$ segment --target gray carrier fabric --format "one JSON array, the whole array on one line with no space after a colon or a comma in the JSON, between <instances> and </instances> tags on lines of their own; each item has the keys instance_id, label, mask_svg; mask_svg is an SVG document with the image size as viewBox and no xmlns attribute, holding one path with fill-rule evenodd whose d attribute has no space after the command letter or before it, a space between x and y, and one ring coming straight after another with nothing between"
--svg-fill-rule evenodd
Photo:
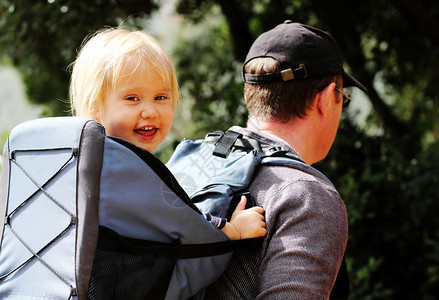
<instances>
[{"instance_id":1,"label":"gray carrier fabric","mask_svg":"<svg viewBox=\"0 0 439 300\"><path fill-rule=\"evenodd\" d=\"M0 299L87 299L88 291L100 229L104 226L109 230L129 239L169 243L193 244L214 243L228 240L226 235L214 227L195 209L184 202L186 196L170 172L151 154L126 142L106 137L102 126L92 120L78 117L62 117L39 119L23 123L12 130L3 153L0 193ZM228 253L204 258L179 259L175 267L165 299L187 299L215 280L224 270L232 253Z\"/></svg>"}]
</instances>

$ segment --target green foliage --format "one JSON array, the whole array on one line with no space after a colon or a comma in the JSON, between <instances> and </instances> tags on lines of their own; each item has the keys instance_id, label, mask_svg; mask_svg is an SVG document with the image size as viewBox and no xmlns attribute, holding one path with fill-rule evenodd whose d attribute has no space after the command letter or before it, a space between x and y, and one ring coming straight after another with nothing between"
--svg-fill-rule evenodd
<instances>
[{"instance_id":1,"label":"green foliage","mask_svg":"<svg viewBox=\"0 0 439 300\"><path fill-rule=\"evenodd\" d=\"M352 299L433 299L438 293L439 221L434 215L439 209L439 204L436 184L439 178L439 143L432 144L425 150L420 152L412 159L406 159L392 142L393 138L386 135L379 137L372 137L362 134L360 129L354 127L349 120L344 119L334 146L326 160L318 164L318 168L328 175L338 188L347 205L350 230L347 254L352 286Z\"/></svg>"},{"instance_id":2,"label":"green foliage","mask_svg":"<svg viewBox=\"0 0 439 300\"><path fill-rule=\"evenodd\" d=\"M235 61L229 36L227 24L221 18L213 17L209 22L203 23L203 30L192 30L190 36L180 42L178 46L173 51L176 63L176 67L183 94L183 103L191 112L192 120L189 122L194 122L192 131L185 127L184 135L187 137L196 138L204 137L205 133L209 131L222 129L224 130L233 125L243 125L245 121L245 106L242 93L243 85L239 77L240 65Z\"/></svg>"},{"instance_id":3,"label":"green foliage","mask_svg":"<svg viewBox=\"0 0 439 300\"><path fill-rule=\"evenodd\" d=\"M70 112L67 99L67 94L69 81L68 66L76 58L76 52L85 36L91 32L105 26L116 26L136 10L148 14L157 7L154 1L144 1L126 0L112 1L40 0L36 1L26 0L0 0L0 57L6 57L22 72L30 101L38 103L50 103L53 111L47 111L45 115L64 115Z\"/></svg>"}]
</instances>

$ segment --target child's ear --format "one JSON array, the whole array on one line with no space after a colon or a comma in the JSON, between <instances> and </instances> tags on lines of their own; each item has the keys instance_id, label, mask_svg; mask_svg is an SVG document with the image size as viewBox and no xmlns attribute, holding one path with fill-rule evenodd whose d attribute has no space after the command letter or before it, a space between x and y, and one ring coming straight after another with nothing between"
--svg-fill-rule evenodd
<instances>
[{"instance_id":1,"label":"child's ear","mask_svg":"<svg viewBox=\"0 0 439 300\"><path fill-rule=\"evenodd\" d=\"M92 109L91 114L91 118L92 118L98 122L100 122L100 112L99 107L94 107L94 109Z\"/></svg>"},{"instance_id":2,"label":"child's ear","mask_svg":"<svg viewBox=\"0 0 439 300\"><path fill-rule=\"evenodd\" d=\"M91 117L96 121L100 123L100 115L99 111L95 111L92 115Z\"/></svg>"},{"instance_id":3,"label":"child's ear","mask_svg":"<svg viewBox=\"0 0 439 300\"><path fill-rule=\"evenodd\" d=\"M330 107L331 96L332 97L334 96L333 92L336 86L337 85L333 82L332 82L324 89L317 95L316 103L318 111L322 116L326 116Z\"/></svg>"}]
</instances>

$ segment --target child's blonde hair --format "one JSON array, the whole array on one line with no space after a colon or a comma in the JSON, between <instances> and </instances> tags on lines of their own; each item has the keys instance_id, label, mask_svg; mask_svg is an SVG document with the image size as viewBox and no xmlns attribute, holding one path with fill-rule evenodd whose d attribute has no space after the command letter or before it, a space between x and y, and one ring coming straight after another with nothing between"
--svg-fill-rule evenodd
<instances>
[{"instance_id":1,"label":"child's blonde hair","mask_svg":"<svg viewBox=\"0 0 439 300\"><path fill-rule=\"evenodd\" d=\"M117 86L123 67L128 60L134 59L138 62L138 66L145 62L154 68L160 75L165 83L169 83L171 90L174 106L178 105L180 101L179 88L175 70L170 57L166 51L157 40L144 32L140 31L132 31L125 29L117 28L110 28L100 30L86 38L76 60L73 64L69 94L72 111L74 115L93 118L101 105L104 99L106 91Z\"/></svg>"}]
</instances>

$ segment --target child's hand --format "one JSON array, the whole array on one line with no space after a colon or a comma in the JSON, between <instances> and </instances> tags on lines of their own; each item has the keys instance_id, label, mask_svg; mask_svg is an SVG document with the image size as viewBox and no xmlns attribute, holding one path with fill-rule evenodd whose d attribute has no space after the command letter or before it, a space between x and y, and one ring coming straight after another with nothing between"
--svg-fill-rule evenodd
<instances>
[{"instance_id":1,"label":"child's hand","mask_svg":"<svg viewBox=\"0 0 439 300\"><path fill-rule=\"evenodd\" d=\"M223 230L232 240L241 239L253 238L263 236L265 236L266 230L265 217L263 216L264 210L262 207L253 207L245 210L247 199L244 195L241 199L232 215L230 222L227 223Z\"/></svg>"}]
</instances>

